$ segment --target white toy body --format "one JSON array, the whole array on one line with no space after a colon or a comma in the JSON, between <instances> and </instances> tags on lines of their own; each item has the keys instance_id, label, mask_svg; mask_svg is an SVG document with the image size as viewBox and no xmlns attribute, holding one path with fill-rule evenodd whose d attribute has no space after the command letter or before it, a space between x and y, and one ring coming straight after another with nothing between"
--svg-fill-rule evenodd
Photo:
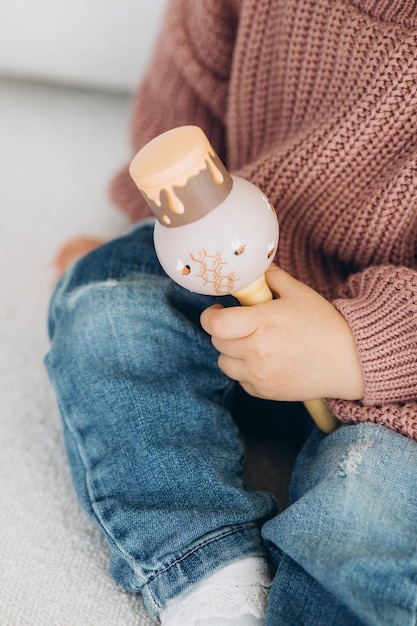
<instances>
[{"instance_id":1,"label":"white toy body","mask_svg":"<svg viewBox=\"0 0 417 626\"><path fill-rule=\"evenodd\" d=\"M219 206L197 221L171 229L165 227L159 222L155 223L154 237L155 247L160 263L168 275L175 281L188 290L207 295L226 295L244 289L262 275L272 262L278 245L279 227L275 211L265 195L253 184L237 176L232 176L233 182L232 191Z\"/></svg>"}]
</instances>

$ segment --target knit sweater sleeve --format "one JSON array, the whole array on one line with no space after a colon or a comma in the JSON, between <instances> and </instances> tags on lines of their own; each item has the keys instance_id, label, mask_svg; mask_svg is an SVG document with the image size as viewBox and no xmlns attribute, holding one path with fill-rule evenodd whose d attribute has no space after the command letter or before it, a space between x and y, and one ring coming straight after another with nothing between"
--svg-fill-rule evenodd
<instances>
[{"instance_id":1,"label":"knit sweater sleeve","mask_svg":"<svg viewBox=\"0 0 417 626\"><path fill-rule=\"evenodd\" d=\"M350 423L369 421L383 424L417 440L417 271L403 267L383 266L378 268L372 267L350 277L345 285L339 298L334 301L335 306L349 323L354 335L365 381L365 396L362 402L350 402L338 400L327 400L336 416L343 421Z\"/></svg>"},{"instance_id":2,"label":"knit sweater sleeve","mask_svg":"<svg viewBox=\"0 0 417 626\"><path fill-rule=\"evenodd\" d=\"M208 0L199 0L198 4L192 0L170 0L148 69L134 97L132 116L132 147L134 153L155 136L171 128L186 124L194 124L203 128L220 157L226 161L224 130L224 119L237 19L237 13L233 5L234 0L213 3ZM151 214L134 185L125 166L111 183L110 193L114 202L135 220Z\"/></svg>"}]
</instances>

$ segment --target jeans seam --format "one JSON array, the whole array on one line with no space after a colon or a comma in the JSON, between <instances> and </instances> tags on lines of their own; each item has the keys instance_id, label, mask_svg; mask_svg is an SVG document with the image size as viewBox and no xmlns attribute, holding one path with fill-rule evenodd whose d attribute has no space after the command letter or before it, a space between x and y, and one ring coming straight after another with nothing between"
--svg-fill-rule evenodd
<instances>
[{"instance_id":1,"label":"jeans seam","mask_svg":"<svg viewBox=\"0 0 417 626\"><path fill-rule=\"evenodd\" d=\"M240 525L207 540L203 541L197 545L191 550L171 563L163 569L149 578L146 584L150 583L158 577L163 574L170 570L171 568L180 563L193 554L194 554L199 550L217 541L233 535L239 532L247 530L252 527L255 527L255 524L251 523L246 525Z\"/></svg>"}]
</instances>

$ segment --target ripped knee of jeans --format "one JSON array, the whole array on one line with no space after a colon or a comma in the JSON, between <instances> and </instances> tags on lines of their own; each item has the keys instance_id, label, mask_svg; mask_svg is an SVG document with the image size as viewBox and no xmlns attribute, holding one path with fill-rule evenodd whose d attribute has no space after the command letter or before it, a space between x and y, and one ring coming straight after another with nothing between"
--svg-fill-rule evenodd
<instances>
[{"instance_id":1,"label":"ripped knee of jeans","mask_svg":"<svg viewBox=\"0 0 417 626\"><path fill-rule=\"evenodd\" d=\"M361 465L364 455L372 445L370 441L366 440L362 440L354 443L349 446L339 465L339 475L346 477L357 474Z\"/></svg>"}]
</instances>

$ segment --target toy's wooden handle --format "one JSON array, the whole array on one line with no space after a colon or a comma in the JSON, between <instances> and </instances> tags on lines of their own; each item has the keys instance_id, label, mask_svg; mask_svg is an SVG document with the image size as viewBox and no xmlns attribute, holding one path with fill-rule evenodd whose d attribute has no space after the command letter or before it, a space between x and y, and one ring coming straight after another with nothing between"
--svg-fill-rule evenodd
<instances>
[{"instance_id":1,"label":"toy's wooden handle","mask_svg":"<svg viewBox=\"0 0 417 626\"><path fill-rule=\"evenodd\" d=\"M241 305L245 306L249 306L266 302L273 299L273 295L266 282L264 273L258 279L245 288L235 292L232 295L237 298ZM326 404L321 398L312 400L304 401L304 406L320 430L327 434L333 432L337 427L339 423Z\"/></svg>"},{"instance_id":2,"label":"toy's wooden handle","mask_svg":"<svg viewBox=\"0 0 417 626\"><path fill-rule=\"evenodd\" d=\"M320 430L326 434L330 433L337 429L339 422L331 412L329 408L322 399L315 399L313 400L304 401L304 406Z\"/></svg>"},{"instance_id":3,"label":"toy's wooden handle","mask_svg":"<svg viewBox=\"0 0 417 626\"><path fill-rule=\"evenodd\" d=\"M237 298L241 305L246 306L250 306L263 303L273 299L273 295L266 282L264 273L258 279L243 289L233 292L232 295Z\"/></svg>"}]
</instances>

